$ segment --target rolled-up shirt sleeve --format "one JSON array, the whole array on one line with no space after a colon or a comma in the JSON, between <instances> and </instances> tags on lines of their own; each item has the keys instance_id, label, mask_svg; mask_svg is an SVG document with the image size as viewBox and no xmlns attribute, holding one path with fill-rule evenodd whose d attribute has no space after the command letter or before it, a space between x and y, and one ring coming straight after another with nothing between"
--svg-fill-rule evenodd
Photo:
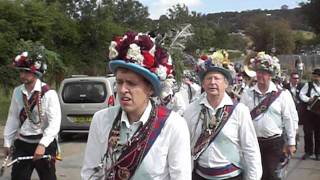
<instances>
[{"instance_id":1,"label":"rolled-up shirt sleeve","mask_svg":"<svg viewBox=\"0 0 320 180\"><path fill-rule=\"evenodd\" d=\"M4 147L11 147L18 131L20 125L20 121L18 115L19 115L17 103L17 97L18 93L17 88L15 88L12 95L10 107L9 108L7 120L4 131Z\"/></svg>"},{"instance_id":2,"label":"rolled-up shirt sleeve","mask_svg":"<svg viewBox=\"0 0 320 180\"><path fill-rule=\"evenodd\" d=\"M293 117L292 112L295 107L291 94L290 95L289 91L286 90L281 93L283 93L282 98L282 108L281 114L282 112L282 118L284 125L285 130L286 130L288 145L295 145L296 127L296 123Z\"/></svg>"},{"instance_id":3,"label":"rolled-up shirt sleeve","mask_svg":"<svg viewBox=\"0 0 320 180\"><path fill-rule=\"evenodd\" d=\"M259 146L256 135L248 107L240 103L238 106L242 106L241 111L237 111L237 116L238 116L240 120L239 137L240 141L241 151L243 155L243 161L245 165L245 179L250 180L256 180L260 179L262 175L262 171L261 156Z\"/></svg>"},{"instance_id":4,"label":"rolled-up shirt sleeve","mask_svg":"<svg viewBox=\"0 0 320 180\"><path fill-rule=\"evenodd\" d=\"M57 91L51 90L45 94L47 103L46 104L47 107L45 108L47 109L46 114L48 121L48 125L44 130L43 136L41 140L40 139L40 144L42 144L46 147L50 146L49 145L54 139L58 134L60 130L61 118L61 109L58 96L56 92Z\"/></svg>"},{"instance_id":5,"label":"rolled-up shirt sleeve","mask_svg":"<svg viewBox=\"0 0 320 180\"><path fill-rule=\"evenodd\" d=\"M188 128L187 124L183 118L177 115L171 113L172 117L174 115L177 117L174 117L175 121L171 121L167 123L175 123L175 125L172 124L171 127L174 128L170 131L171 133L170 143L168 155L169 166L169 170L170 178L176 180L186 180L191 179L192 170L191 169L191 158L190 141ZM169 126L169 124L166 125Z\"/></svg>"},{"instance_id":6,"label":"rolled-up shirt sleeve","mask_svg":"<svg viewBox=\"0 0 320 180\"><path fill-rule=\"evenodd\" d=\"M309 85L309 83L305 83L301 90L300 91L299 96L302 101L306 103L309 102L310 99L311 98L306 95L308 91Z\"/></svg>"}]
</instances>

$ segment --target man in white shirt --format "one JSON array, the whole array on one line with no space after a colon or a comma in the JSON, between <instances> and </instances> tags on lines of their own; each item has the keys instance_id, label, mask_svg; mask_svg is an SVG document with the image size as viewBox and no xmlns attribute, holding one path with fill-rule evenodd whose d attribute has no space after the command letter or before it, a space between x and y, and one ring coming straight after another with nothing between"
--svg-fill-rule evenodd
<instances>
[{"instance_id":1,"label":"man in white shirt","mask_svg":"<svg viewBox=\"0 0 320 180\"><path fill-rule=\"evenodd\" d=\"M184 119L176 113L171 111L164 107L155 105L151 97L156 97L160 95L161 91L160 79L165 81L168 76L172 74L172 65L165 50L156 46L153 40L149 35L131 32L127 32L123 37L119 37L112 42L109 48L109 67L116 76L117 91L119 99L120 106L116 106L99 111L94 115L90 128L88 140L85 152L84 163L81 172L81 176L83 180L94 179L127 179L138 180L145 179L170 180L191 180L191 158L189 132L187 125Z\"/></svg>"},{"instance_id":2,"label":"man in white shirt","mask_svg":"<svg viewBox=\"0 0 320 180\"><path fill-rule=\"evenodd\" d=\"M200 96L201 92L201 87L195 82L194 82L195 80L192 81L192 78L188 76L192 76L191 74L189 75L185 75L184 79L183 80L182 84L180 88L180 91L186 92L183 94L186 94L185 98L188 104L192 102ZM195 79L194 77L193 79Z\"/></svg>"},{"instance_id":3,"label":"man in white shirt","mask_svg":"<svg viewBox=\"0 0 320 180\"><path fill-rule=\"evenodd\" d=\"M33 156L33 160L23 160L13 165L11 174L12 180L19 180L30 179L31 175L35 168L41 180L53 180L57 179L55 173L55 161L57 146L55 139L60 129L61 117L61 112L59 100L57 94L54 90L50 90L47 84L43 82L39 79L44 73L46 69L45 59L46 57L46 50L41 46L39 47L35 45L32 51L23 52L14 59L13 66L19 70L20 79L23 84L15 88L12 95L11 103L6 124L4 131L4 140L5 154L7 155L11 154L13 160L15 158L27 156ZM52 155L52 160L42 159L42 155ZM13 148L13 152L9 151Z\"/></svg>"},{"instance_id":4,"label":"man in white shirt","mask_svg":"<svg viewBox=\"0 0 320 180\"><path fill-rule=\"evenodd\" d=\"M166 79L166 81L162 83L162 91L160 97L160 101L161 105L163 105L167 107L167 108L176 112L180 115L182 115L184 111L187 104L189 104L184 101L184 95L181 91L177 91L178 87L174 78L172 77Z\"/></svg>"},{"instance_id":5,"label":"man in white shirt","mask_svg":"<svg viewBox=\"0 0 320 180\"><path fill-rule=\"evenodd\" d=\"M305 147L304 146L305 152L305 153L302 158L304 160L310 158L311 155L315 154L315 159L319 161L320 159L320 121L319 108L312 109L310 105L318 98L319 100L320 94L320 68L315 68L312 73L312 81L309 82L304 85L299 94L300 99L305 103L307 103L309 107L305 114L304 122L303 124Z\"/></svg>"},{"instance_id":6,"label":"man in white shirt","mask_svg":"<svg viewBox=\"0 0 320 180\"><path fill-rule=\"evenodd\" d=\"M248 108L243 104L239 103L235 105L230 97L225 90L232 81L231 73L220 64L213 64L209 59L199 70L201 85L205 92L196 100L189 105L184 113L184 117L187 122L191 136L191 140L192 154L194 162L193 180L218 179L227 179L238 180L242 179L259 180L262 174L261 158L258 144Z\"/></svg>"},{"instance_id":7,"label":"man in white shirt","mask_svg":"<svg viewBox=\"0 0 320 180\"><path fill-rule=\"evenodd\" d=\"M270 179L274 180L279 178L275 171L283 155L283 149L285 149L286 153L291 155L296 151L295 144L296 126L297 124L294 120L294 116L291 115L292 111L296 111L295 108L294 102L290 93L286 90L278 89L275 84L271 80L273 74L277 73L280 69L280 65L270 56L261 51L252 61L256 70L257 84L252 89L248 89L243 93L240 101L249 107L258 139L262 159L263 173L262 179ZM285 143L288 145L284 148Z\"/></svg>"},{"instance_id":8,"label":"man in white shirt","mask_svg":"<svg viewBox=\"0 0 320 180\"><path fill-rule=\"evenodd\" d=\"M291 94L295 103L296 107L296 111L293 111L292 114L293 115L296 122L296 128L295 126L296 132L296 144L297 144L299 139L298 130L298 125L303 123L304 118L305 119L304 114L305 116L306 107L305 103L301 101L300 97L299 96L300 91L304 85L304 83L301 83L300 80L299 74L296 72L292 72L290 75L289 83L286 84L285 83L283 87L287 89ZM299 114L294 114L297 113Z\"/></svg>"}]
</instances>

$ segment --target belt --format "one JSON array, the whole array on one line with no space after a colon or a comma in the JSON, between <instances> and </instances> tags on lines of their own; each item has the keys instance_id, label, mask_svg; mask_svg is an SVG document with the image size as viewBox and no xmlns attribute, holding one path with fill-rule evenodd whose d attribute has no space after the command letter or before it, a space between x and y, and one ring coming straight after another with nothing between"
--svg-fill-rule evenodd
<instances>
[{"instance_id":1,"label":"belt","mask_svg":"<svg viewBox=\"0 0 320 180\"><path fill-rule=\"evenodd\" d=\"M258 141L266 141L275 139L281 137L281 135L279 134L275 134L275 135L267 137L268 138L262 137L258 137Z\"/></svg>"},{"instance_id":2,"label":"belt","mask_svg":"<svg viewBox=\"0 0 320 180\"><path fill-rule=\"evenodd\" d=\"M218 168L207 168L203 167L198 164L197 164L195 168L195 169L200 171L203 174L209 176L217 176L231 173L235 171L239 170L241 169L236 166L232 164L230 164L226 166Z\"/></svg>"},{"instance_id":3,"label":"belt","mask_svg":"<svg viewBox=\"0 0 320 180\"><path fill-rule=\"evenodd\" d=\"M40 139L43 137L43 134L34 135L30 135L24 136L26 135L19 134L19 136L25 139L35 140Z\"/></svg>"},{"instance_id":4,"label":"belt","mask_svg":"<svg viewBox=\"0 0 320 180\"><path fill-rule=\"evenodd\" d=\"M26 135L19 134L18 136L18 140L19 139L28 143L39 143L39 142L43 136L43 134L35 135L30 135L24 136Z\"/></svg>"}]
</instances>

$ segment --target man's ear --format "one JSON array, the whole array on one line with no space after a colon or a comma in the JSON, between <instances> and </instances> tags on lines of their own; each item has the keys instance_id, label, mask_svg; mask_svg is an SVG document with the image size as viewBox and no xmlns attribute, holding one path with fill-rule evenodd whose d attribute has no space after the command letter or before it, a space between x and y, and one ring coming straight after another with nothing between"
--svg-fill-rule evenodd
<instances>
[{"instance_id":1,"label":"man's ear","mask_svg":"<svg viewBox=\"0 0 320 180\"><path fill-rule=\"evenodd\" d=\"M151 97L154 93L153 87L150 87L149 93L149 97Z\"/></svg>"}]
</instances>

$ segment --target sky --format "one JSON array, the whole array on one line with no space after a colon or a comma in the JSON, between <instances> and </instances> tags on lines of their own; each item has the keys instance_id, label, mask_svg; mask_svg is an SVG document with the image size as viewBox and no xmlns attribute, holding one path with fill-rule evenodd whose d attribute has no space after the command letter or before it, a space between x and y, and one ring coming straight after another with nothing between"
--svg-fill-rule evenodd
<instances>
[{"instance_id":1,"label":"sky","mask_svg":"<svg viewBox=\"0 0 320 180\"><path fill-rule=\"evenodd\" d=\"M198 13L204 14L231 11L241 11L257 9L262 9L260 10L269 9L280 9L282 5L288 5L289 9L293 8L298 7L300 2L304 2L307 0L139 0L143 5L148 7L148 10L150 14L150 18L154 19L158 19L162 15L167 13L167 9L171 7L176 4L184 4L188 7L190 11L195 11Z\"/></svg>"}]
</instances>

